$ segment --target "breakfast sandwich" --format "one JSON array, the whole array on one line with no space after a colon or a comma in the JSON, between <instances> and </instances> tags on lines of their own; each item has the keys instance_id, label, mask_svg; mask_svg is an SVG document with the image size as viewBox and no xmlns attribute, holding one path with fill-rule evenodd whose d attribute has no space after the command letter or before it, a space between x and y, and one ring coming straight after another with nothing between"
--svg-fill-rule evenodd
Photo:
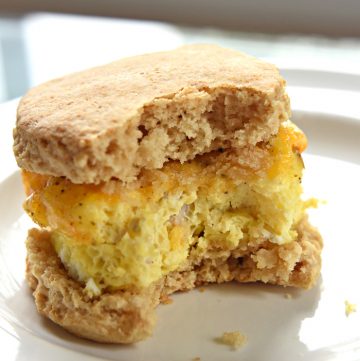
<instances>
[{"instance_id":1,"label":"breakfast sandwich","mask_svg":"<svg viewBox=\"0 0 360 361\"><path fill-rule=\"evenodd\" d=\"M31 90L20 101L14 133L14 152L22 173L27 198L24 204L25 211L39 227L30 230L27 239L26 277L39 312L74 334L99 342L132 343L148 337L154 328L155 308L172 293L211 283L258 281L277 285L310 288L315 284L320 271L322 242L320 235L307 221L306 210L312 202L303 200L301 182L304 166L301 155L307 144L306 136L290 120L289 99L285 91L285 82L275 67L245 54L211 45L190 45L171 51L133 57L50 81Z\"/></svg>"}]
</instances>

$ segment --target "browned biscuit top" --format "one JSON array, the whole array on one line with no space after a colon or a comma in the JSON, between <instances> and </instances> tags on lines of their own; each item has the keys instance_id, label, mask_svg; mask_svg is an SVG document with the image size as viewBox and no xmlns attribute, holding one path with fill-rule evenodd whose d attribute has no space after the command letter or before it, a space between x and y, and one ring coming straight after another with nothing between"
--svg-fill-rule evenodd
<instances>
[{"instance_id":1,"label":"browned biscuit top","mask_svg":"<svg viewBox=\"0 0 360 361\"><path fill-rule=\"evenodd\" d=\"M125 59L48 82L32 89L22 99L18 107L17 124L14 133L14 152L19 166L31 171L57 176L65 176L76 183L96 183L114 178L129 181L133 180L142 168L152 169L161 167L168 159L184 161L219 147L240 147L266 140L277 131L279 123L289 117L289 102L284 90L284 81L274 66L239 52L210 45L189 45L173 51L150 54Z\"/></svg>"}]
</instances>

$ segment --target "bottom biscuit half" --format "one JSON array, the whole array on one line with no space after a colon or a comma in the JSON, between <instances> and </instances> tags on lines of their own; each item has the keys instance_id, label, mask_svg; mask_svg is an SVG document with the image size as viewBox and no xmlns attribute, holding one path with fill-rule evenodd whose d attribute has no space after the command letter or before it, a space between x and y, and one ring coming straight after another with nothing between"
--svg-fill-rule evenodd
<instances>
[{"instance_id":1,"label":"bottom biscuit half","mask_svg":"<svg viewBox=\"0 0 360 361\"><path fill-rule=\"evenodd\" d=\"M304 218L297 226L298 237L295 241L282 245L274 244L265 238L249 244L247 248L207 253L200 258L190 252L189 256L179 269L168 274L158 281L143 289L132 289L103 292L100 296L90 297L83 284L72 279L63 266L50 241L50 233L44 230L30 229L27 241L27 259L26 278L32 290L38 311L70 332L78 336L99 342L116 343L132 343L143 339L151 335L155 322L155 309L158 304L173 292L187 290L209 283L220 283L232 281L245 282L263 282L277 285L310 288L316 283L320 272L322 241L320 234Z\"/></svg>"}]
</instances>

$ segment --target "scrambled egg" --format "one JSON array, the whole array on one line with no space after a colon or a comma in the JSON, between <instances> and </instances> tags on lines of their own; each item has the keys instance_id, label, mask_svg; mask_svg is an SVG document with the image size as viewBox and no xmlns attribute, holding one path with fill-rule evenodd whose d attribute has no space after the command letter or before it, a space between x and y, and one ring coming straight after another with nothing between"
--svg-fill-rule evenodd
<instances>
[{"instance_id":1,"label":"scrambled egg","mask_svg":"<svg viewBox=\"0 0 360 361\"><path fill-rule=\"evenodd\" d=\"M293 227L301 217L305 206L301 199L301 177L303 166L300 154L306 146L306 137L291 123L282 126L267 151L271 161L263 176L253 174L243 179L236 179L214 173L203 173L204 165L196 159L187 163L169 162L161 170L157 170L153 182L139 186L126 186L116 181L100 185L85 185L73 184L69 180L24 172L23 178L26 191L29 196L23 207L36 223L51 230L53 246L72 277L84 283L91 294L98 294L104 289L114 289L132 287L145 287L177 268L185 261L191 248L200 255L212 248L230 250L246 243L249 238L266 237L279 244L292 241L297 235Z\"/></svg>"},{"instance_id":2,"label":"scrambled egg","mask_svg":"<svg viewBox=\"0 0 360 361\"><path fill-rule=\"evenodd\" d=\"M351 303L347 300L346 299L344 303L345 305L345 313L347 317L351 314L355 312L356 312L357 309L356 304L353 304Z\"/></svg>"}]
</instances>

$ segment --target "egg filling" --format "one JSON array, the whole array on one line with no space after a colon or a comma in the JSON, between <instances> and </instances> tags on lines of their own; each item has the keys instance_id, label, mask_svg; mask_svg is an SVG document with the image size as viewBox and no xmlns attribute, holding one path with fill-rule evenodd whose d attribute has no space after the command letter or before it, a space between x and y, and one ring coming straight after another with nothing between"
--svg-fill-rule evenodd
<instances>
[{"instance_id":1,"label":"egg filling","mask_svg":"<svg viewBox=\"0 0 360 361\"><path fill-rule=\"evenodd\" d=\"M130 184L124 184L116 180L97 185L73 184L68 179L23 172L23 180L28 197L24 206L25 210L37 224L50 230L53 245L63 264L73 278L85 284L88 292L96 296L104 290L113 290L133 287L144 288L170 272L179 269L188 257L190 252L200 258L210 251L233 250L240 247L245 248L250 241L262 237L278 244L282 244L293 241L297 235L295 227L303 215L306 204L301 199L302 190L301 181L303 166L300 154L306 146L306 138L292 123L286 122L281 126L277 135L267 144L257 145L249 154L257 154L256 162L236 163L236 154L223 148L183 164L173 161L166 163L162 169L143 171L138 180Z\"/></svg>"}]
</instances>

